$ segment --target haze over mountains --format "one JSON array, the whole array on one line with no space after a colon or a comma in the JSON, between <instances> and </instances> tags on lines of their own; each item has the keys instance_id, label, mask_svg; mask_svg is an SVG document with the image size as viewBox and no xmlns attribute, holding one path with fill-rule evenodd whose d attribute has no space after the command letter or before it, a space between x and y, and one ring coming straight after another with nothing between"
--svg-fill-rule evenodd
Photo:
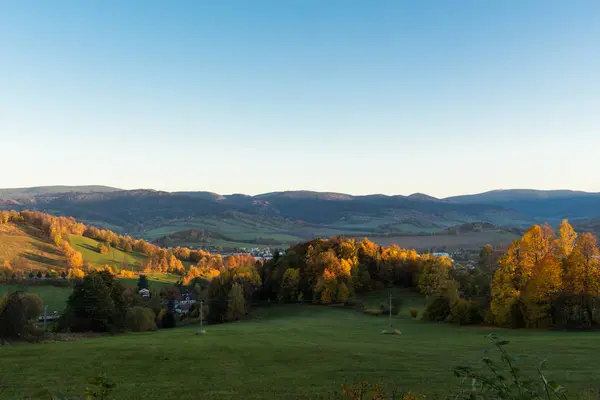
<instances>
[{"instance_id":1,"label":"haze over mountains","mask_svg":"<svg viewBox=\"0 0 600 400\"><path fill-rule=\"evenodd\" d=\"M235 243L288 243L316 236L344 235L383 235L438 232L454 226L476 222L486 222L501 227L523 227L533 223L544 222L554 223L567 217L573 222L595 226L595 218L600 217L600 194L565 190L544 191L538 190L500 190L471 195L457 196L441 199L418 193L407 196L398 195L392 196L378 194L357 196L348 194L305 191L290 191L266 193L252 196L242 194L224 195L208 192L167 192L144 189L126 190L103 186L53 186L15 189L0 189L0 209L32 209L59 215L71 216L89 223L151 239L156 239L177 233L178 240L184 241L223 240Z\"/></svg>"}]
</instances>

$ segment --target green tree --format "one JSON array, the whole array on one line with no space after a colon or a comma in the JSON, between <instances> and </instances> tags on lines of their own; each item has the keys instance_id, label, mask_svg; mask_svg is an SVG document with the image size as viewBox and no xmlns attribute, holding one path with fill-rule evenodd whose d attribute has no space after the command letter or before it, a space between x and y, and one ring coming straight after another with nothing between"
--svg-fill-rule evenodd
<instances>
[{"instance_id":1,"label":"green tree","mask_svg":"<svg viewBox=\"0 0 600 400\"><path fill-rule=\"evenodd\" d=\"M68 300L65 312L59 321L59 326L65 329L67 328L73 331L93 331L97 332L114 331L120 331L124 329L126 308L123 286L108 271L94 271L77 282Z\"/></svg>"},{"instance_id":2,"label":"green tree","mask_svg":"<svg viewBox=\"0 0 600 400\"><path fill-rule=\"evenodd\" d=\"M427 296L438 295L442 294L450 278L449 273L453 263L446 257L430 257L425 260L423 268L418 280L418 286L421 293Z\"/></svg>"},{"instance_id":3,"label":"green tree","mask_svg":"<svg viewBox=\"0 0 600 400\"><path fill-rule=\"evenodd\" d=\"M280 288L279 298L284 301L296 301L297 299L299 287L300 277L299 268L288 268L285 272L283 276Z\"/></svg>"},{"instance_id":4,"label":"green tree","mask_svg":"<svg viewBox=\"0 0 600 400\"><path fill-rule=\"evenodd\" d=\"M243 290L242 286L238 283L234 283L232 286L228 296L227 321L235 321L240 319L244 317L245 313L245 302Z\"/></svg>"},{"instance_id":5,"label":"green tree","mask_svg":"<svg viewBox=\"0 0 600 400\"><path fill-rule=\"evenodd\" d=\"M147 276L143 274L141 274L138 279L137 286L137 290L139 291L143 289L149 289L149 282Z\"/></svg>"}]
</instances>

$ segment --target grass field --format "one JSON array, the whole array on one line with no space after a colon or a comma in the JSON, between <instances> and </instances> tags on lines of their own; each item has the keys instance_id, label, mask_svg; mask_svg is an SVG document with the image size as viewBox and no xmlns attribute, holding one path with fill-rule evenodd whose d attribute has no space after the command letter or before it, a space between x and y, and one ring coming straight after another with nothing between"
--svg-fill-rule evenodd
<instances>
[{"instance_id":1,"label":"grass field","mask_svg":"<svg viewBox=\"0 0 600 400\"><path fill-rule=\"evenodd\" d=\"M67 300L72 291L72 287L58 287L46 285L41 285L25 286L10 284L2 284L0 287L0 297L5 294L20 290L37 294L48 307L49 312L55 311L62 313L66 305ZM179 278L177 275L169 274L148 274L150 288L160 289L164 287L171 286L176 283ZM135 287L139 278L119 278L120 282L125 286L130 287Z\"/></svg>"},{"instance_id":2,"label":"grass field","mask_svg":"<svg viewBox=\"0 0 600 400\"><path fill-rule=\"evenodd\" d=\"M70 241L73 248L81 253L85 261L97 266L108 265L119 267L123 264L127 264L127 269L137 271L137 270L146 256L140 253L126 253L118 249L112 248L110 252L106 254L102 254L97 251L98 242L95 240L81 236L70 235Z\"/></svg>"},{"instance_id":3,"label":"grass field","mask_svg":"<svg viewBox=\"0 0 600 400\"><path fill-rule=\"evenodd\" d=\"M272 307L257 310L249 320L237 323L207 326L205 336L195 336L197 327L187 327L150 333L132 334L77 341L0 348L0 397L9 399L46 398L43 394L47 389L74 394L83 392L88 378L104 371L117 385L113 397L120 399L319 399L333 399L341 384L361 380L380 383L386 387L425 393L428 399L445 398L460 384L450 371L454 366L467 363L477 367L489 344L483 338L493 330L421 322L408 319L406 309L394 321L394 325L403 332L403 336L381 335L388 318L368 316L351 310L302 305ZM548 376L566 386L572 398L582 397L586 390L599 388L600 365L597 361L600 337L597 333L524 331L496 331L512 343L507 348L521 359L517 362L525 372L532 372L540 360L547 359ZM371 298L373 302L384 301L385 295Z\"/></svg>"},{"instance_id":4,"label":"grass field","mask_svg":"<svg viewBox=\"0 0 600 400\"><path fill-rule=\"evenodd\" d=\"M54 268L63 268L65 261L64 256L54 245L35 236L40 234L32 227L22 225L8 224L2 224L0 227L0 263L8 261L13 264L20 263L27 270L31 269L35 271L39 270L44 271Z\"/></svg>"},{"instance_id":5,"label":"grass field","mask_svg":"<svg viewBox=\"0 0 600 400\"><path fill-rule=\"evenodd\" d=\"M72 291L72 287L58 287L41 285L27 286L16 285L10 284L12 285L0 285L0 296L19 290L36 294L41 298L45 305L48 305L48 312L56 311L62 313L65 307L68 298Z\"/></svg>"},{"instance_id":6,"label":"grass field","mask_svg":"<svg viewBox=\"0 0 600 400\"><path fill-rule=\"evenodd\" d=\"M490 231L488 232L473 232L457 235L416 235L381 237L372 237L371 240L383 246L388 246L392 244L396 244L401 247L419 250L434 248L446 247L448 250L465 249L472 249L479 248L487 244L497 245L502 243L509 244L519 236L508 232L498 232Z\"/></svg>"}]
</instances>

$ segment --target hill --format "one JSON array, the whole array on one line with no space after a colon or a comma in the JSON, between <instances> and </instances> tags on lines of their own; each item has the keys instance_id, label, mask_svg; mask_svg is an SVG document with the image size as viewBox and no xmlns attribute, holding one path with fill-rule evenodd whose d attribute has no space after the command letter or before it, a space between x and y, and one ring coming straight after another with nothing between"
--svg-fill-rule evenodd
<instances>
[{"instance_id":1,"label":"hill","mask_svg":"<svg viewBox=\"0 0 600 400\"><path fill-rule=\"evenodd\" d=\"M49 269L63 268L66 261L64 254L52 243L48 240L42 238L43 236L40 230L32 226L25 224L19 224L10 223L6 224L0 224L0 264L7 261L13 264L17 264L22 265L25 270L40 271L45 271Z\"/></svg>"},{"instance_id":2,"label":"hill","mask_svg":"<svg viewBox=\"0 0 600 400\"><path fill-rule=\"evenodd\" d=\"M52 187L42 188L0 190L0 209L33 209L56 215L72 216L87 223L149 240L159 240L162 245L184 245L193 247L224 248L252 247L269 245L279 247L321 236L341 235L358 236L429 234L470 223L489 223L503 228L522 227L541 222L556 223L562 219L581 220L600 217L600 194L566 190L548 191L523 189L494 191L478 194L437 199L419 192L408 196L375 194L357 196L341 193L305 191L288 191L267 193L254 196L239 194L225 195L209 192L167 192L143 189L126 191L102 187L78 187L71 188ZM197 236L193 232L205 232Z\"/></svg>"},{"instance_id":3,"label":"hill","mask_svg":"<svg viewBox=\"0 0 600 400\"><path fill-rule=\"evenodd\" d=\"M219 239L209 244L218 247L252 247L265 244L282 246L319 236L344 235L371 235L375 233L422 232L430 233L463 223L482 221L500 225L524 225L531 222L530 218L502 206L474 204L457 204L439 200L423 194L404 196L371 195L355 196L338 193L325 193L306 191L290 191L269 193L253 196L239 194L223 195L207 192L180 192L172 193L150 190L52 193L20 198L13 196L0 203L0 208L21 210L26 209L38 210L56 215L72 216L87 223L124 233L153 240L181 231L200 230L211 232L209 236ZM195 241L176 242L171 238L169 244L206 247L206 235Z\"/></svg>"},{"instance_id":4,"label":"hill","mask_svg":"<svg viewBox=\"0 0 600 400\"><path fill-rule=\"evenodd\" d=\"M52 242L44 238L40 231L31 225L23 223L0 224L0 264L7 261L14 265L18 265L26 271L40 271L44 272L53 269L61 272L65 267L66 259L61 249ZM109 254L101 254L97 251L99 242L90 238L74 235L68 235L71 246L82 254L84 263L94 266L100 266L109 265L118 269L125 268L129 270L139 271L142 262L146 259L145 255L135 252L128 254L117 248L111 247Z\"/></svg>"},{"instance_id":5,"label":"hill","mask_svg":"<svg viewBox=\"0 0 600 400\"><path fill-rule=\"evenodd\" d=\"M23 188L18 188L0 189L0 198L7 199L15 199L34 198L38 196L62 193L98 193L119 191L121 189L105 186L96 185L74 186L63 186L60 185L56 186L46 186Z\"/></svg>"}]
</instances>

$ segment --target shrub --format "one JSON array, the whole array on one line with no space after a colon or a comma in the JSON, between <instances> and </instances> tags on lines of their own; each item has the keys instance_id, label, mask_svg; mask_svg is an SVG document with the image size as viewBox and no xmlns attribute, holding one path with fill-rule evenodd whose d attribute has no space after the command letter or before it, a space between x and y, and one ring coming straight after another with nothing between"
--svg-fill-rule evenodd
<instances>
[{"instance_id":1,"label":"shrub","mask_svg":"<svg viewBox=\"0 0 600 400\"><path fill-rule=\"evenodd\" d=\"M162 317L160 320L161 322L161 328L164 329L168 329L176 327L176 321L175 314L171 311L164 309L165 310L161 311Z\"/></svg>"},{"instance_id":2,"label":"shrub","mask_svg":"<svg viewBox=\"0 0 600 400\"><path fill-rule=\"evenodd\" d=\"M154 312L150 308L135 306L135 307L128 309L126 315L126 324L127 328L134 332L139 332L152 331L157 329Z\"/></svg>"},{"instance_id":3,"label":"shrub","mask_svg":"<svg viewBox=\"0 0 600 400\"><path fill-rule=\"evenodd\" d=\"M41 311L41 301L37 295L25 294L22 292L15 292L0 298L0 344L3 344L5 340L36 340L40 338L41 332L35 328L34 321L39 315Z\"/></svg>"},{"instance_id":4,"label":"shrub","mask_svg":"<svg viewBox=\"0 0 600 400\"><path fill-rule=\"evenodd\" d=\"M416 308L412 308L411 307L410 312L411 317L415 319L418 318L418 310Z\"/></svg>"},{"instance_id":5,"label":"shrub","mask_svg":"<svg viewBox=\"0 0 600 400\"><path fill-rule=\"evenodd\" d=\"M33 293L25 293L22 300L23 302L26 319L29 321L33 321L37 320L42 313L44 308L43 302L39 296Z\"/></svg>"},{"instance_id":6,"label":"shrub","mask_svg":"<svg viewBox=\"0 0 600 400\"><path fill-rule=\"evenodd\" d=\"M429 300L425 310L423 314L423 318L427 320L439 322L445 321L447 317L451 315L451 309L449 299L443 296L437 296L430 300Z\"/></svg>"},{"instance_id":7,"label":"shrub","mask_svg":"<svg viewBox=\"0 0 600 400\"><path fill-rule=\"evenodd\" d=\"M398 315L400 311L402 303L400 299L392 299L392 303L391 314L394 315ZM380 309L382 313L387 314L389 313L389 304L390 303L386 302L380 304Z\"/></svg>"},{"instance_id":8,"label":"shrub","mask_svg":"<svg viewBox=\"0 0 600 400\"><path fill-rule=\"evenodd\" d=\"M516 357L511 357L504 347L510 342L500 340L493 333L486 338L492 342L500 356L500 363L487 356L482 359L485 369L460 366L454 369L454 375L469 385L453 398L467 400L476 399L529 400L550 399L554 397L561 400L566 400L565 389L561 386L547 379L542 371L543 361L537 365L537 378L524 377L519 369L515 365Z\"/></svg>"},{"instance_id":9,"label":"shrub","mask_svg":"<svg viewBox=\"0 0 600 400\"><path fill-rule=\"evenodd\" d=\"M364 309L364 311L363 312L368 315L375 316L379 316L383 314L382 310L380 309Z\"/></svg>"}]
</instances>

